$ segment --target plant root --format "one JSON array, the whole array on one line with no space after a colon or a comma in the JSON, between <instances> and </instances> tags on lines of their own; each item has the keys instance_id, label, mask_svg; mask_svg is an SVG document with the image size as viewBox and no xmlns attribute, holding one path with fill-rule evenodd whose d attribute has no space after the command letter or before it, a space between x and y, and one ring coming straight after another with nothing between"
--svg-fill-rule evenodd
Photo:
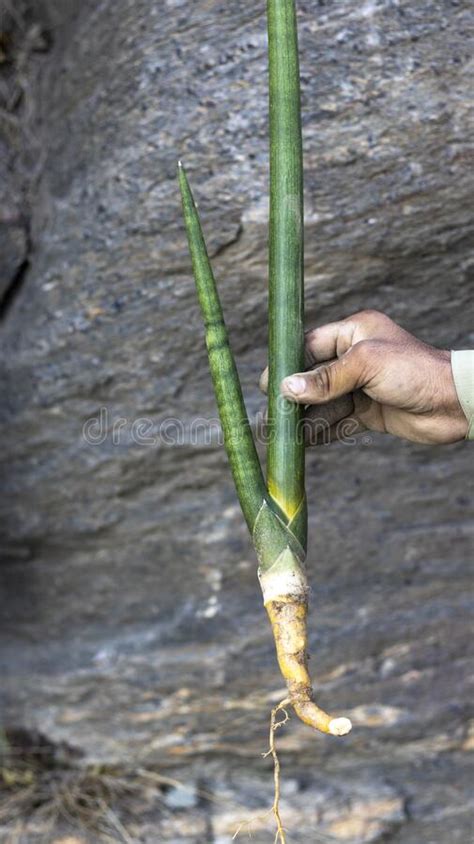
<instances>
[{"instance_id":1,"label":"plant root","mask_svg":"<svg viewBox=\"0 0 474 844\"><path fill-rule=\"evenodd\" d=\"M353 725L347 717L335 717L327 713L315 704L308 668L307 640L307 600L300 595L283 595L264 602L271 623L275 641L279 666L288 688L288 702L292 705L296 715L306 724L324 733L340 737L349 733Z\"/></svg>"},{"instance_id":2,"label":"plant root","mask_svg":"<svg viewBox=\"0 0 474 844\"><path fill-rule=\"evenodd\" d=\"M269 739L269 750L264 754L264 758L270 755L272 756L274 765L274 801L272 807L272 811L276 822L277 828L275 836L274 844L286 844L286 838L279 811L281 780L281 771L280 764L276 749L276 739L275 734L277 729L283 726L290 719L287 711L284 707L291 703L290 699L286 698L277 705L271 712ZM279 711L283 712L284 716L282 720L277 721L276 718Z\"/></svg>"},{"instance_id":3,"label":"plant root","mask_svg":"<svg viewBox=\"0 0 474 844\"><path fill-rule=\"evenodd\" d=\"M264 759L271 755L273 760L274 768L274 800L271 808L262 815L251 820L245 820L241 822L233 836L233 841L245 827L249 827L257 820L265 820L271 813L274 816L277 828L275 833L274 844L286 844L286 837L280 814L281 772L280 764L276 749L276 738L275 736L277 729L286 724L289 719L289 715L285 707L291 703L290 698L286 698L271 710L271 714L269 736L269 749L262 754ZM283 718L277 722L277 716L279 712L283 712Z\"/></svg>"}]
</instances>

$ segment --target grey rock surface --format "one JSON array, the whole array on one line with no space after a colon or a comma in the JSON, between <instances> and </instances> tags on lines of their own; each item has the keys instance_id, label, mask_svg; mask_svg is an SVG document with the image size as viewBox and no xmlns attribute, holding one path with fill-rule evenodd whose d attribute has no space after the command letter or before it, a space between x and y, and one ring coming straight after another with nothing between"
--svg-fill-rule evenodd
<instances>
[{"instance_id":1,"label":"grey rock surface","mask_svg":"<svg viewBox=\"0 0 474 844\"><path fill-rule=\"evenodd\" d=\"M266 361L267 104L264 3L160 0L55 1L54 42L35 77L36 127L46 157L31 205L29 265L1 323L2 374L1 439L1 688L4 725L39 729L49 740L81 749L83 761L156 767L203 796L191 806L172 805L157 823L131 830L138 841L228 844L241 817L258 817L271 802L271 764L264 758L269 708L283 693L257 583L254 557L234 493L223 449L216 442L216 415L180 210L175 171L178 156L186 163L199 204L250 412L262 410L257 378ZM294 842L320 841L467 844L472 830L469 659L472 538L470 446L421 447L372 436L354 443L323 447L309 455L312 668L320 702L353 718L354 732L343 742L312 735L293 720L280 735L284 815ZM342 0L334 4L299 2L305 161L307 321L310 326L365 308L380 308L422 338L444 348L473 348L472 321L472 101L468 43L474 15L468 1ZM7 241L5 267L24 261L24 245ZM271 841L271 826L256 822L253 841Z\"/></svg>"}]
</instances>

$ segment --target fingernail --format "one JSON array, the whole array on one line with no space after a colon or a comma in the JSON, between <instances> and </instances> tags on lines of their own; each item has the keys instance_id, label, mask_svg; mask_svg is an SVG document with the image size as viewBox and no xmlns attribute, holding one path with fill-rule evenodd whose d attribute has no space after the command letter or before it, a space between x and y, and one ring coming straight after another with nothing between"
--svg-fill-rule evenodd
<instances>
[{"instance_id":1,"label":"fingernail","mask_svg":"<svg viewBox=\"0 0 474 844\"><path fill-rule=\"evenodd\" d=\"M306 382L304 378L296 375L285 378L282 383L282 390L296 396L300 395L304 393L306 388Z\"/></svg>"}]
</instances>

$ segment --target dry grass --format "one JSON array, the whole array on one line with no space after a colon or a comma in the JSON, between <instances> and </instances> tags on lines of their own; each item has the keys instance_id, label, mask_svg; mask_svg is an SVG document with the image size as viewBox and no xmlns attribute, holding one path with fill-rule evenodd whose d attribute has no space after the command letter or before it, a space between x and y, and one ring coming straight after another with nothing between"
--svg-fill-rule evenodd
<instances>
[{"instance_id":1,"label":"dry grass","mask_svg":"<svg viewBox=\"0 0 474 844\"><path fill-rule=\"evenodd\" d=\"M148 813L157 814L166 810L163 799L163 788L175 782L154 772L123 770L109 766L82 766L68 757L68 752L59 751L39 736L37 741L23 746L5 741L0 746L0 827L8 831L11 844L20 843L27 828L41 830L45 840L52 841L54 830L65 826L96 841L134 843L134 839L127 829L128 824L138 820Z\"/></svg>"},{"instance_id":2,"label":"dry grass","mask_svg":"<svg viewBox=\"0 0 474 844\"><path fill-rule=\"evenodd\" d=\"M0 789L0 823L18 830L30 820L34 820L34 826L52 829L64 822L76 829L96 833L102 837L130 843L132 839L119 815L132 811L133 799L144 788L139 782L98 769L47 772L25 771L19 772L10 768L1 770L3 785Z\"/></svg>"}]
</instances>

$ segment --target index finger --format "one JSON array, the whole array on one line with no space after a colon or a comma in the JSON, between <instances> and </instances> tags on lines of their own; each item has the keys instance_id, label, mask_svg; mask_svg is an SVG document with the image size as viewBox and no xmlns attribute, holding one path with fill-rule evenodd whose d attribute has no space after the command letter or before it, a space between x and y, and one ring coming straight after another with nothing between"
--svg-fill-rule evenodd
<instances>
[{"instance_id":1,"label":"index finger","mask_svg":"<svg viewBox=\"0 0 474 844\"><path fill-rule=\"evenodd\" d=\"M343 356L351 347L360 341L368 339L399 340L408 336L406 331L385 314L368 308L339 321L333 322L311 330L305 336L305 353L312 358L312 363L319 363Z\"/></svg>"},{"instance_id":2,"label":"index finger","mask_svg":"<svg viewBox=\"0 0 474 844\"><path fill-rule=\"evenodd\" d=\"M354 341L354 335L356 328L355 324L349 320L341 320L312 329L305 334L305 353L310 359L312 363L319 363L340 357L348 351Z\"/></svg>"}]
</instances>

